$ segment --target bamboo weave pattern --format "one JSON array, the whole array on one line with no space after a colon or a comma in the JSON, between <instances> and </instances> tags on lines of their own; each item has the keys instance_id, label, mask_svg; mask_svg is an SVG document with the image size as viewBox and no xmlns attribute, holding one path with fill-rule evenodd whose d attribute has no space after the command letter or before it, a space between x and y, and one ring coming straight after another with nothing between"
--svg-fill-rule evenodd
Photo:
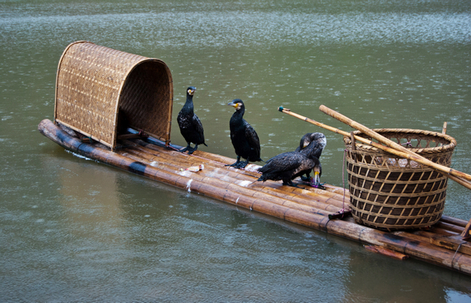
<instances>
[{"instance_id":1,"label":"bamboo weave pattern","mask_svg":"<svg viewBox=\"0 0 471 303\"><path fill-rule=\"evenodd\" d=\"M443 214L448 177L426 166L411 160L398 157L368 145L356 143L353 147L350 137L343 137L346 145L348 179L350 191L350 202L353 216L358 223L386 230L412 229L430 226L437 222ZM382 135L407 147L432 161L449 167L456 142L452 137L438 133L418 130L404 129L376 129L375 131ZM367 137L358 131L354 135Z\"/></svg>"},{"instance_id":2,"label":"bamboo weave pattern","mask_svg":"<svg viewBox=\"0 0 471 303\"><path fill-rule=\"evenodd\" d=\"M166 142L170 141L170 124L172 111L173 93L173 85L170 71L164 62L158 59L152 59L100 46L84 41L80 41L69 44L63 53L59 63L56 82L55 120L113 149L115 148L118 131L127 127L131 127L143 130Z\"/></svg>"}]
</instances>

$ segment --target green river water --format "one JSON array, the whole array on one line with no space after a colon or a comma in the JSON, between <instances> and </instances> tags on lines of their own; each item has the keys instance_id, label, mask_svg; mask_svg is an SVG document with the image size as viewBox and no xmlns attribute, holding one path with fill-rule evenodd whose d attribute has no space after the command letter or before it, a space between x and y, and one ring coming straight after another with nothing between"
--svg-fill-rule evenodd
<instances>
[{"instance_id":1,"label":"green river water","mask_svg":"<svg viewBox=\"0 0 471 303\"><path fill-rule=\"evenodd\" d=\"M415 260L398 261L366 251L361 244L297 226L146 179L106 165L75 156L39 134L36 127L43 118L53 119L55 74L60 56L67 45L73 41L86 40L112 48L165 61L172 73L174 84L172 143L184 145L175 118L184 102L186 86L196 86L195 110L203 123L208 147L200 146L202 150L236 158L229 137L229 120L234 110L225 104L238 97L246 102L246 118L259 134L264 159L295 148L304 133L316 131L325 132L328 144L322 156L323 182L342 187L343 137L277 112L279 105L329 125L350 131L349 127L319 111L318 106L323 104L369 127L415 128L440 132L444 121L448 122L447 133L458 141L451 167L471 174L471 1L387 1L383 0L227 1L0 1L0 301L8 302L471 302L471 277ZM471 192L450 180L444 214L466 220L471 219Z\"/></svg>"}]
</instances>

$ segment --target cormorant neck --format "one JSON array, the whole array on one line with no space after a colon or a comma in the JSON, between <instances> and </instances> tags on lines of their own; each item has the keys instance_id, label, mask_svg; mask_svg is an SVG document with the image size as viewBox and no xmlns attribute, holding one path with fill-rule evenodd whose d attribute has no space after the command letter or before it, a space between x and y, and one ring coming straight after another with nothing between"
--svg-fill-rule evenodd
<instances>
[{"instance_id":1,"label":"cormorant neck","mask_svg":"<svg viewBox=\"0 0 471 303\"><path fill-rule=\"evenodd\" d=\"M234 126L241 127L243 124L243 118L244 110L242 109L238 110L236 110L233 114L230 120L230 125L236 127Z\"/></svg>"},{"instance_id":2,"label":"cormorant neck","mask_svg":"<svg viewBox=\"0 0 471 303\"><path fill-rule=\"evenodd\" d=\"M187 98L185 103L184 106L185 109L193 111L193 101L192 103L193 96L188 94L187 93Z\"/></svg>"},{"instance_id":3,"label":"cormorant neck","mask_svg":"<svg viewBox=\"0 0 471 303\"><path fill-rule=\"evenodd\" d=\"M240 109L235 111L234 115L235 115L241 118L244 116L245 111L245 107L242 106Z\"/></svg>"}]
</instances>

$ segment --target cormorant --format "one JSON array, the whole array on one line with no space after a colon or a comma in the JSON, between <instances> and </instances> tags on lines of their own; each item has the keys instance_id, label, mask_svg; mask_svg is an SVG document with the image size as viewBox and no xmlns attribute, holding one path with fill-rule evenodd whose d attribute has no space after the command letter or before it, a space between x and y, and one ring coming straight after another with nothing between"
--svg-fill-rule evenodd
<instances>
[{"instance_id":1,"label":"cormorant","mask_svg":"<svg viewBox=\"0 0 471 303\"><path fill-rule=\"evenodd\" d=\"M309 157L299 152L292 151L290 152L286 152L273 157L262 167L257 170L263 174L261 175L257 181L275 180L273 181L282 180L284 185L297 186L292 181L293 179L306 173L306 171L311 171L314 167L318 171L317 175L315 173L315 177L320 174L320 163L318 159L314 157Z\"/></svg>"},{"instance_id":2,"label":"cormorant","mask_svg":"<svg viewBox=\"0 0 471 303\"><path fill-rule=\"evenodd\" d=\"M325 136L320 133L314 133L310 134L306 134L301 140L300 145L295 151L282 153L268 160L266 165L257 170L263 174L257 181L276 180L282 180L284 185L297 186L293 184L292 180L299 176L306 175L310 181L310 174L311 170L314 170L314 180L312 185L316 187L320 186L320 176L322 173L322 168L319 159L315 156L320 154L325 144Z\"/></svg>"},{"instance_id":3,"label":"cormorant","mask_svg":"<svg viewBox=\"0 0 471 303\"><path fill-rule=\"evenodd\" d=\"M260 157L260 144L258 135L250 124L242 118L245 112L245 107L243 101L239 99L235 99L228 104L236 109L230 120L230 132L231 140L237 156L237 160L235 163L225 166L232 166L238 168L244 168L251 160L252 162L259 161L263 161ZM240 161L241 157L247 160L244 162Z\"/></svg>"},{"instance_id":4,"label":"cormorant","mask_svg":"<svg viewBox=\"0 0 471 303\"><path fill-rule=\"evenodd\" d=\"M185 103L183 107L179 113L177 117L177 121L182 135L187 143L187 147L181 150L181 152L188 151L188 154L191 154L198 149L198 145L203 144L207 146L205 142L204 136L204 132L202 124L200 120L194 113L193 98L196 88L192 86L187 88L187 98ZM194 148L189 145L192 143L196 144Z\"/></svg>"},{"instance_id":5,"label":"cormorant","mask_svg":"<svg viewBox=\"0 0 471 303\"><path fill-rule=\"evenodd\" d=\"M301 139L300 144L296 150L298 152L300 152L306 155L310 154L313 157L319 159L326 145L326 138L324 134L317 132L312 133L308 133L304 135ZM310 169L300 176L303 181L310 181ZM315 174L314 182L314 186L318 187L321 184L319 179L320 175L316 176L316 172L314 169L314 176ZM321 173L322 170L319 162L319 169L318 173ZM307 177L303 177L304 174Z\"/></svg>"}]
</instances>

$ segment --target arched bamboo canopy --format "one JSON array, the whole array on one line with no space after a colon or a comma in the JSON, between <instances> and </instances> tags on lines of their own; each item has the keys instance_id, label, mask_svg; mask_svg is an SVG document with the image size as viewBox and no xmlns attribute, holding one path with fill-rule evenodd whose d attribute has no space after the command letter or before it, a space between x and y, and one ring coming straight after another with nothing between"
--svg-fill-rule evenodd
<instances>
[{"instance_id":1,"label":"arched bamboo canopy","mask_svg":"<svg viewBox=\"0 0 471 303\"><path fill-rule=\"evenodd\" d=\"M57 72L54 120L115 150L118 133L128 127L143 131L167 143L170 141L171 123L173 99L173 83L171 73L167 65L161 59L149 58L140 56L97 45L86 41L78 41L67 46L60 59Z\"/></svg>"}]
</instances>

